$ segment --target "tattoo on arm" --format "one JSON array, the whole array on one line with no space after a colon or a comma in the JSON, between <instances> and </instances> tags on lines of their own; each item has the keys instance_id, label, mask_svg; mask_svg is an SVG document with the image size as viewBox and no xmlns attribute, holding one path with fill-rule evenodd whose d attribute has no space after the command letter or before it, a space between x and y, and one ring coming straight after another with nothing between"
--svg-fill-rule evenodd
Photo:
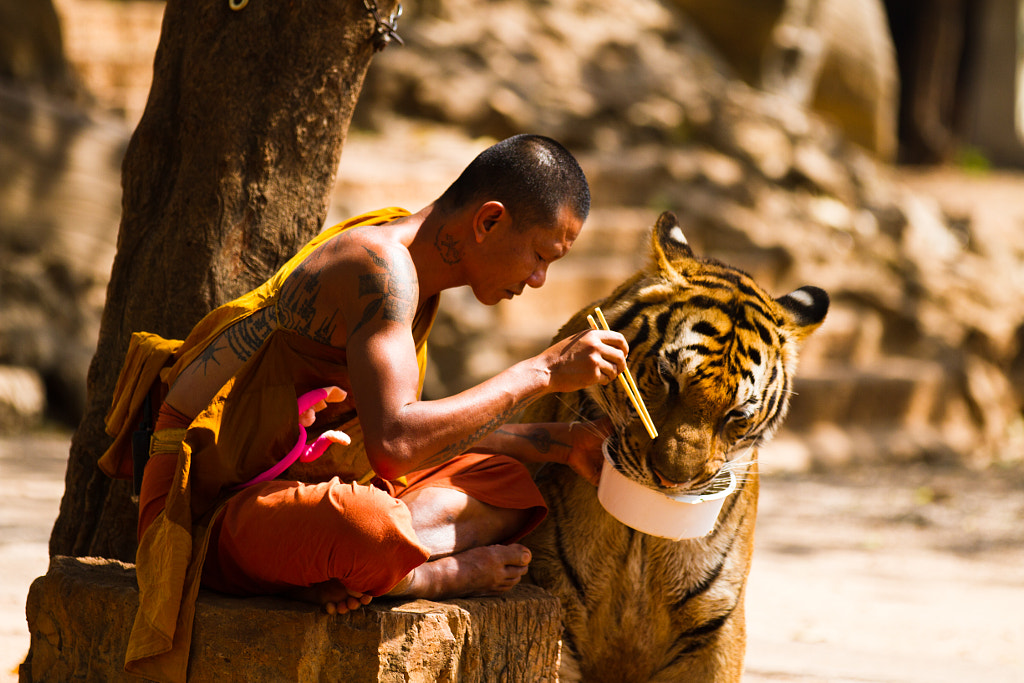
<instances>
[{"instance_id":1,"label":"tattoo on arm","mask_svg":"<svg viewBox=\"0 0 1024 683\"><path fill-rule=\"evenodd\" d=\"M365 324L380 314L381 319L396 322L411 321L415 312L415 289L417 282L412 265L390 263L370 249L364 246L372 262L378 267L382 268L384 272L359 275L358 297L372 297L363 310L362 317L352 330L352 335Z\"/></svg>"},{"instance_id":2,"label":"tattoo on arm","mask_svg":"<svg viewBox=\"0 0 1024 683\"><path fill-rule=\"evenodd\" d=\"M266 339L271 330L268 318L272 312L271 308L267 307L229 327L224 333L224 338L232 352L242 361L248 360L259 348Z\"/></svg>"},{"instance_id":3,"label":"tattoo on arm","mask_svg":"<svg viewBox=\"0 0 1024 683\"><path fill-rule=\"evenodd\" d=\"M227 358L230 364L232 357L218 355L227 348L240 362L245 362L259 349L270 333L271 329L269 318L272 312L269 306L234 324L209 343L196 359L196 371L205 376L211 371L210 364L221 366L221 360Z\"/></svg>"},{"instance_id":4,"label":"tattoo on arm","mask_svg":"<svg viewBox=\"0 0 1024 683\"><path fill-rule=\"evenodd\" d=\"M524 434L501 429L496 430L496 433L502 434L526 440L540 453L546 454L550 452L552 446L562 446L567 448L571 448L571 444L564 443L553 438L549 430L543 427L537 427Z\"/></svg>"},{"instance_id":5,"label":"tattoo on arm","mask_svg":"<svg viewBox=\"0 0 1024 683\"><path fill-rule=\"evenodd\" d=\"M453 457L461 453L485 436L505 424L515 415L540 396L541 391L537 391L532 394L526 396L518 402L493 417L472 434L460 441L447 446L433 455L420 465L419 469L424 469L438 465L448 461Z\"/></svg>"},{"instance_id":6,"label":"tattoo on arm","mask_svg":"<svg viewBox=\"0 0 1024 683\"><path fill-rule=\"evenodd\" d=\"M216 357L217 353L225 347L217 344L216 338L204 349L196 360L197 367L201 365L201 371L204 376L208 374L208 366L211 361L216 365L220 366L220 362Z\"/></svg>"}]
</instances>

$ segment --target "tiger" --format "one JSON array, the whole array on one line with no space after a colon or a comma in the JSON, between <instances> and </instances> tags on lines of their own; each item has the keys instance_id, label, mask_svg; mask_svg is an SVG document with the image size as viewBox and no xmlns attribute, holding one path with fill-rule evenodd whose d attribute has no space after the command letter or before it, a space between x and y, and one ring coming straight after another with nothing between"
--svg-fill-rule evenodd
<instances>
[{"instance_id":1,"label":"tiger","mask_svg":"<svg viewBox=\"0 0 1024 683\"><path fill-rule=\"evenodd\" d=\"M659 434L652 440L625 393L614 384L544 397L525 409L521 422L612 420L605 456L624 476L658 491L677 493L702 490L719 473L731 469L739 484L726 499L713 530L705 537L675 541L638 532L619 522L602 508L595 487L563 465L545 465L534 477L549 506L549 517L523 540L533 555L527 579L558 597L562 608L563 628L559 680L595 682L702 681L719 683L741 679L746 647L744 593L752 555L759 486L757 448L774 434L787 413L800 345L822 324L830 303L826 291L807 285L775 300L745 273L711 258L695 256L674 214L664 211L652 227L648 263L597 304L613 329L623 334L629 344L628 366ZM592 306L575 314L554 337L559 340L587 329Z\"/></svg>"}]
</instances>

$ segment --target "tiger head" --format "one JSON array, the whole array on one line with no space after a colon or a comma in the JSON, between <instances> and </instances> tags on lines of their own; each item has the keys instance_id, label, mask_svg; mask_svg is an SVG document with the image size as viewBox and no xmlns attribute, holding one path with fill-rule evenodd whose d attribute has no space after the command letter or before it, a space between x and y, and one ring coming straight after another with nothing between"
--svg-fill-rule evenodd
<instances>
[{"instance_id":1,"label":"tiger head","mask_svg":"<svg viewBox=\"0 0 1024 683\"><path fill-rule=\"evenodd\" d=\"M622 333L630 344L629 366L659 434L652 440L619 384L587 388L587 397L614 421L615 429L607 443L608 456L622 474L649 487L674 492L699 491L724 469L747 467L758 444L769 438L781 423L787 410L800 345L823 321L830 303L826 291L808 285L777 299L768 295L745 273L714 260L695 256L673 214L666 212L659 217L652 232L650 263L600 304L611 328Z\"/></svg>"}]
</instances>

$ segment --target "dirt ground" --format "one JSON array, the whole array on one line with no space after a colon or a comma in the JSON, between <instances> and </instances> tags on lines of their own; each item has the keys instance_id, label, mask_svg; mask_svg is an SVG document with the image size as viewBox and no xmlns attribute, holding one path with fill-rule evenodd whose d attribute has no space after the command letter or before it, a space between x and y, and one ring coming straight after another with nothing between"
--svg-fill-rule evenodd
<instances>
[{"instance_id":1,"label":"dirt ground","mask_svg":"<svg viewBox=\"0 0 1024 683\"><path fill-rule=\"evenodd\" d=\"M820 474L788 473L773 466L771 447L761 455L764 466L756 552L746 600L749 636L746 682L759 683L780 681L846 683L870 681L908 683L974 682L1017 683L1024 681L1024 469L1018 467L982 473L947 468L867 469ZM24 607L30 581L46 572L48 535L60 504L69 437L65 432L0 439L0 682L17 681L16 668L29 647Z\"/></svg>"},{"instance_id":2,"label":"dirt ground","mask_svg":"<svg viewBox=\"0 0 1024 683\"><path fill-rule=\"evenodd\" d=\"M756 547L747 603L749 634L747 681L888 681L931 683L950 681L1024 681L1024 472L1020 467L980 473L948 468L867 468L819 475L771 473L768 452L761 455L769 470L763 478Z\"/></svg>"}]
</instances>

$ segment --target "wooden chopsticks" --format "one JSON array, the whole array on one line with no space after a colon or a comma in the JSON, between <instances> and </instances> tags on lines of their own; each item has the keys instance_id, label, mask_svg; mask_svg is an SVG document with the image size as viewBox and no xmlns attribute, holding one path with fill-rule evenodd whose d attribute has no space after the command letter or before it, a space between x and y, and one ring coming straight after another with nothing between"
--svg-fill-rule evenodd
<instances>
[{"instance_id":1,"label":"wooden chopsticks","mask_svg":"<svg viewBox=\"0 0 1024 683\"><path fill-rule=\"evenodd\" d=\"M619 374L618 378L651 438L656 438L658 434L628 367L626 367L623 373ZM600 329L593 316L588 315L587 320L593 330L603 329L609 331L611 330L599 306L595 307L595 312L601 324Z\"/></svg>"}]
</instances>

